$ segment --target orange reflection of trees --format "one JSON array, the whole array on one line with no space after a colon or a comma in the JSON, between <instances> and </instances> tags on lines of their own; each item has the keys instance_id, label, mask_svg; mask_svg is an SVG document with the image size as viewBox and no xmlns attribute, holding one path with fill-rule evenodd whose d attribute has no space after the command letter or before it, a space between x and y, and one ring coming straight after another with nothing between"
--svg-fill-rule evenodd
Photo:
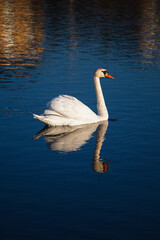
<instances>
[{"instance_id":1,"label":"orange reflection of trees","mask_svg":"<svg viewBox=\"0 0 160 240\"><path fill-rule=\"evenodd\" d=\"M150 63L150 60L154 59L160 52L159 49L160 46L159 41L159 34L160 30L159 21L159 13L158 9L157 2L156 0L148 1L150 0L143 0L141 4L141 20L142 24L140 26L140 32L139 43L141 52L144 59L147 63Z\"/></svg>"},{"instance_id":2,"label":"orange reflection of trees","mask_svg":"<svg viewBox=\"0 0 160 240\"><path fill-rule=\"evenodd\" d=\"M20 66L25 65L34 65L38 60L42 54L43 50L43 14L41 6L41 1L23 0L7 1L9 0L0 0L0 65L11 66L16 65Z\"/></svg>"}]
</instances>

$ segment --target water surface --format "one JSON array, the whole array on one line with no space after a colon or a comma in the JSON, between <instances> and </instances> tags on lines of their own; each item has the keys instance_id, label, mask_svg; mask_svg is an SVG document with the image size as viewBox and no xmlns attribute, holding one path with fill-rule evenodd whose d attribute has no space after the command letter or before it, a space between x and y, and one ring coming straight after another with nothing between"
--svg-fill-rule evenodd
<instances>
[{"instance_id":1,"label":"water surface","mask_svg":"<svg viewBox=\"0 0 160 240\"><path fill-rule=\"evenodd\" d=\"M159 161L160 151L159 144L160 122L159 96L160 86L160 6L159 1L153 0L129 1L105 0L83 1L66 0L60 1L0 0L0 111L1 120L0 199L1 222L0 233L1 239L7 240L58 239L117 239L160 239L159 223L160 210L159 205L160 196L159 181ZM102 79L102 87L110 117L110 121L81 128L69 129L65 128L43 129L44 125L33 118L32 113L42 114L48 101L60 94L68 94L76 97L96 112L96 102L92 77L94 70L100 67L107 68L116 80Z\"/></svg>"}]
</instances>

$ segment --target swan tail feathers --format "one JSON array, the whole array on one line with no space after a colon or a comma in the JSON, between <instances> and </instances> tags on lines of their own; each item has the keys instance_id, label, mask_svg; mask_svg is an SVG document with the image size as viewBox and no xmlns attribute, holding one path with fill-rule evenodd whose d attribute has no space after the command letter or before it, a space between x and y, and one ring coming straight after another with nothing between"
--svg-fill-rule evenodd
<instances>
[{"instance_id":1,"label":"swan tail feathers","mask_svg":"<svg viewBox=\"0 0 160 240\"><path fill-rule=\"evenodd\" d=\"M49 119L45 116L41 116L34 114L33 113L33 117L38 120L44 123L49 126L54 126L53 122L49 121L51 120Z\"/></svg>"}]
</instances>

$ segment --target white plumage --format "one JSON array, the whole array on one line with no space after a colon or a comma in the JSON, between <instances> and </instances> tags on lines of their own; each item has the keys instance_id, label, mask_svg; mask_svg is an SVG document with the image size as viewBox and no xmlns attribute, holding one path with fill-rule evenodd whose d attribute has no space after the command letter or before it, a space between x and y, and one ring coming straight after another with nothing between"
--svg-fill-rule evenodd
<instances>
[{"instance_id":1,"label":"white plumage","mask_svg":"<svg viewBox=\"0 0 160 240\"><path fill-rule=\"evenodd\" d=\"M108 120L108 112L105 103L100 83L100 77L105 77L114 78L109 75L109 74L107 70L103 69L97 69L95 73L94 74L94 81L97 100L97 105L98 115L96 114L87 106L74 97L66 95L60 95L57 97L51 100L47 105L48 109L45 110L43 115L38 116L40 115L33 114L34 118L35 118L50 126L66 126L64 125L72 126L84 124L94 123L106 120Z\"/></svg>"}]
</instances>

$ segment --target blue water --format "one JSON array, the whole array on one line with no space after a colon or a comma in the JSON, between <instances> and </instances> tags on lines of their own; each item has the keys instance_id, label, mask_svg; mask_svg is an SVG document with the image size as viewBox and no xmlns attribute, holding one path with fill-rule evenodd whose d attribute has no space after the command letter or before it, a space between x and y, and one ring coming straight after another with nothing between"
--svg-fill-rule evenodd
<instances>
[{"instance_id":1,"label":"blue water","mask_svg":"<svg viewBox=\"0 0 160 240\"><path fill-rule=\"evenodd\" d=\"M52 1L20 1L2 0L0 6L0 130L1 134L0 183L0 236L2 240L71 239L77 240L118 239L155 240L160 238L160 189L159 185L160 151L159 143L160 125L160 27L160 5L158 0L133 1L113 0L76 1L72 0ZM32 113L42 114L48 101L60 94L68 94L76 97L96 112L96 102L92 78L94 70L100 67L106 68L115 79L101 79L102 87L110 117L109 122L103 125L77 129L68 134L53 135L54 129L45 129L41 131L44 125L32 117Z\"/></svg>"}]
</instances>

